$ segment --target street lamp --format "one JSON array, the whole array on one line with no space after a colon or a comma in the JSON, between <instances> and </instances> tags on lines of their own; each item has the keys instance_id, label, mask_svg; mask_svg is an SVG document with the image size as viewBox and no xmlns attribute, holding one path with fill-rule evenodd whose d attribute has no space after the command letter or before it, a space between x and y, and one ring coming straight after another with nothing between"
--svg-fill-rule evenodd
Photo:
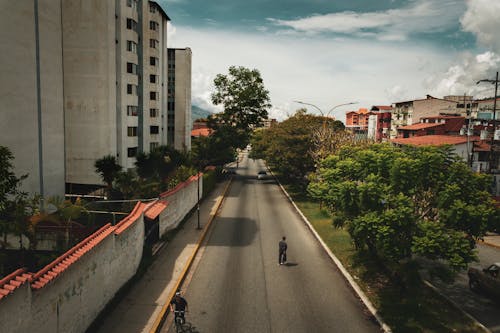
<instances>
[{"instance_id":1,"label":"street lamp","mask_svg":"<svg viewBox=\"0 0 500 333\"><path fill-rule=\"evenodd\" d=\"M494 143L494 139L496 128L496 109L498 88L499 78L499 72L496 72L496 78L495 80L487 79L483 79L476 82L476 84L483 82L491 83L495 85L495 93L493 105L493 132L490 143L490 153L489 151L490 157L490 164L489 166L490 172L492 168L495 160L495 158L493 150Z\"/></svg>"},{"instance_id":2,"label":"street lamp","mask_svg":"<svg viewBox=\"0 0 500 333\"><path fill-rule=\"evenodd\" d=\"M293 101L296 103L312 106L312 107L316 108L325 119L324 120L323 126L325 129L326 123L326 117L335 109L341 106L356 104L359 102L352 102L340 104L333 107L328 111L327 110L326 114L317 106L313 104L301 101Z\"/></svg>"}]
</instances>

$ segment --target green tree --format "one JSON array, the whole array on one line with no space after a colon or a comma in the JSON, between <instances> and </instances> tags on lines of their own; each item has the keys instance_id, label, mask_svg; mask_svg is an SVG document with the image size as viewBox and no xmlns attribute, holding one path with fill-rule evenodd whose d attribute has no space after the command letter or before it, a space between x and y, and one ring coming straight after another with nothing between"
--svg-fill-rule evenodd
<instances>
[{"instance_id":1,"label":"green tree","mask_svg":"<svg viewBox=\"0 0 500 333\"><path fill-rule=\"evenodd\" d=\"M209 117L209 123L212 128L219 132L221 126L228 126L236 130L232 134L237 134L233 139L235 143L230 146L237 148L243 148L248 144L249 136L251 129L262 125L263 120L267 119L268 115L267 109L271 107L269 93L265 88L259 71L255 69L251 70L244 67L230 66L228 75L218 74L214 80L215 91L212 95L212 102L216 105L222 105L224 109L222 113ZM235 139L239 139L238 143Z\"/></svg>"},{"instance_id":2,"label":"green tree","mask_svg":"<svg viewBox=\"0 0 500 333\"><path fill-rule=\"evenodd\" d=\"M115 157L116 156L108 155L102 158L95 161L94 165L96 173L100 175L103 182L107 184L108 192L112 189L113 182L122 168L118 163Z\"/></svg>"},{"instance_id":3,"label":"green tree","mask_svg":"<svg viewBox=\"0 0 500 333\"><path fill-rule=\"evenodd\" d=\"M332 155L322 161L308 188L310 195L326 204L334 216L333 222L337 226L346 226L358 249L366 249L373 255L393 267L417 254L432 259L438 259L446 261L452 269L461 269L474 259L474 240L498 226L498 214L488 190L491 179L488 175L474 173L446 147L398 148L383 144L376 144L366 147L344 147L336 155Z\"/></svg>"},{"instance_id":4,"label":"green tree","mask_svg":"<svg viewBox=\"0 0 500 333\"><path fill-rule=\"evenodd\" d=\"M14 233L19 234L23 230L22 226L18 225L21 221L20 214L20 210L17 204L21 205L26 200L27 194L19 189L23 180L27 178L27 174L17 177L14 172L12 163L14 156L8 148L0 145L0 231L3 235L2 248L5 248L7 241L7 235L10 233Z\"/></svg>"},{"instance_id":5,"label":"green tree","mask_svg":"<svg viewBox=\"0 0 500 333\"><path fill-rule=\"evenodd\" d=\"M305 109L300 109L291 117L280 123L265 130L256 131L251 141L252 149L250 157L255 158L263 158L275 170L288 179L292 179L303 184L306 180L305 176L314 170L315 164L312 156L313 148L313 133L323 126L323 118L313 115L307 114Z\"/></svg>"}]
</instances>

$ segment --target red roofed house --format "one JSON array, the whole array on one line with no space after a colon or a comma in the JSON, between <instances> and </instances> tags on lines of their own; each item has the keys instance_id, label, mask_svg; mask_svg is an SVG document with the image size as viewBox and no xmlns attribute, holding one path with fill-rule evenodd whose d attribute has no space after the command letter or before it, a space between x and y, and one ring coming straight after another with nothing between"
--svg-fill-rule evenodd
<instances>
[{"instance_id":1,"label":"red roofed house","mask_svg":"<svg viewBox=\"0 0 500 333\"><path fill-rule=\"evenodd\" d=\"M399 102L393 104L391 124L391 129L390 138L397 138L397 128L403 126L413 125L422 118L427 117L437 116L441 114L453 114L465 116L465 107L463 101L464 96L447 96L443 99L436 98L429 95L427 95L425 99L421 99ZM471 96L467 96L465 100L470 100Z\"/></svg>"},{"instance_id":2,"label":"red roofed house","mask_svg":"<svg viewBox=\"0 0 500 333\"><path fill-rule=\"evenodd\" d=\"M465 117L457 116L435 116L431 117L422 118L420 122L412 125L397 127L397 138L409 138L417 136L434 135L459 135L461 130L465 125Z\"/></svg>"},{"instance_id":3,"label":"red roofed house","mask_svg":"<svg viewBox=\"0 0 500 333\"><path fill-rule=\"evenodd\" d=\"M208 136L212 133L212 129L208 128L207 122L205 121L198 120L193 123L193 128L191 131L191 137L198 137L202 136L204 137Z\"/></svg>"},{"instance_id":4,"label":"red roofed house","mask_svg":"<svg viewBox=\"0 0 500 333\"><path fill-rule=\"evenodd\" d=\"M468 161L468 154L472 154L473 143L480 140L478 137L467 136L435 135L425 135L423 136L417 136L406 138L398 138L390 140L392 143L401 146L405 145L416 146L434 146L451 145L455 153L465 161Z\"/></svg>"}]
</instances>

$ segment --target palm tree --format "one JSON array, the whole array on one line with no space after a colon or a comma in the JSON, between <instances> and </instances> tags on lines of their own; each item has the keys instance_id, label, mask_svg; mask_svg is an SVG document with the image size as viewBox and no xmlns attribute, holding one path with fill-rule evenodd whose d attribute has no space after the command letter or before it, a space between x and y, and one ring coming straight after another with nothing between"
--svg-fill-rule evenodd
<instances>
[{"instance_id":1,"label":"palm tree","mask_svg":"<svg viewBox=\"0 0 500 333\"><path fill-rule=\"evenodd\" d=\"M111 190L113 181L121 170L122 168L117 162L115 156L107 155L100 159L96 160L94 165L95 167L95 171L100 175L102 179L107 185L108 191Z\"/></svg>"}]
</instances>

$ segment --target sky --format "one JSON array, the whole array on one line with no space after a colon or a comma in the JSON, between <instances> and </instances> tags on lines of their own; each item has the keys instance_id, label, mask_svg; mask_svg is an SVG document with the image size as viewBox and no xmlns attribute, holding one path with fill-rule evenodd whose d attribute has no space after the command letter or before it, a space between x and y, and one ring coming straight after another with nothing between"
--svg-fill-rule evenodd
<instances>
[{"instance_id":1,"label":"sky","mask_svg":"<svg viewBox=\"0 0 500 333\"><path fill-rule=\"evenodd\" d=\"M297 109L304 107L299 101L312 104L323 112L345 122L345 112L380 105L389 105L396 102L424 98L427 94L440 98L449 95L471 95L477 98L494 96L494 85L485 83L475 84L480 79L494 79L500 66L500 0L252 0L158 0L170 18L167 41L169 48L192 48L192 104L213 112L221 112L221 108L212 104L210 97L214 90L213 81L217 74L227 74L229 66L241 66L259 70L271 99L270 117L281 121L294 114ZM315 107L307 106L308 112L320 114ZM335 106L356 101L355 105Z\"/></svg>"}]
</instances>

